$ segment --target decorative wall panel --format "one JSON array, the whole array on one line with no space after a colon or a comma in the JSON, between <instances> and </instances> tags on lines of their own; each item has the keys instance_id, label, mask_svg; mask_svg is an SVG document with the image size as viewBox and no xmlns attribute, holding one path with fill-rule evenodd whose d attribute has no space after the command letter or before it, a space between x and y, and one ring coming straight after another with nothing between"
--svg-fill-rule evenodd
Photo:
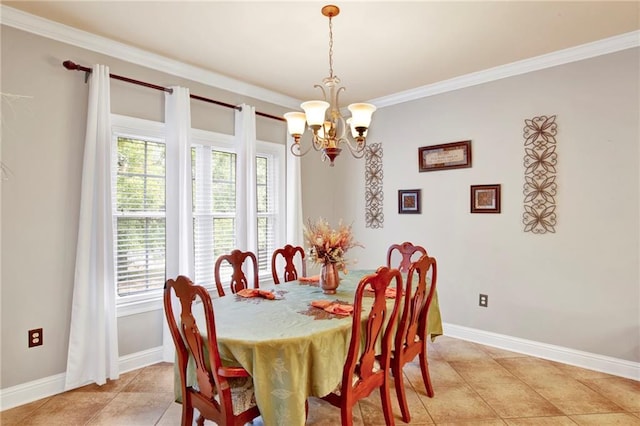
<instances>
[{"instance_id":1,"label":"decorative wall panel","mask_svg":"<svg viewBox=\"0 0 640 426\"><path fill-rule=\"evenodd\" d=\"M367 228L382 228L384 220L383 209L383 170L382 161L383 151L381 143L368 144L365 155L365 197L366 203L365 220Z\"/></svg>"},{"instance_id":2,"label":"decorative wall panel","mask_svg":"<svg viewBox=\"0 0 640 426\"><path fill-rule=\"evenodd\" d=\"M549 117L545 116L534 117L533 119L525 119L525 125L523 132L525 153L524 160L525 173L524 194L524 211L523 216L524 232L531 232L535 234L555 233L556 217L556 195L557 191L556 174L557 155L556 150L556 142L557 126L555 122L556 116L554 115Z\"/></svg>"}]
</instances>

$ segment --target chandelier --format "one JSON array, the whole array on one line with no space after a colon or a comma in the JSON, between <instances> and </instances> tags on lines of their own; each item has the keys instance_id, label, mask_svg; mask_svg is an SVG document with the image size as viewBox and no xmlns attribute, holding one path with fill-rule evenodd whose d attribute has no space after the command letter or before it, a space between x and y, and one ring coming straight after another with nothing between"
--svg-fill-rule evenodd
<instances>
[{"instance_id":1,"label":"chandelier","mask_svg":"<svg viewBox=\"0 0 640 426\"><path fill-rule=\"evenodd\" d=\"M372 115L376 108L373 104L361 103L348 104L348 109L351 113L351 118L345 119L340 110L338 99L341 92L346 89L342 86L338 87L340 80L333 72L333 35L332 18L338 15L340 11L336 5L327 5L322 8L322 14L329 18L329 77L323 78L323 85L313 85L322 91L324 100L313 100L301 103L301 107L305 112L289 112L283 115L287 121L288 131L294 139L291 149L292 154L296 156L302 156L308 153L312 147L317 151L322 152L322 161L329 159L330 166L334 166L334 160L342 151L341 146L346 146L351 154L356 158L363 158L366 142L366 136L371 120ZM305 122L313 133L311 146L302 151L300 141L301 137L305 130Z\"/></svg>"}]
</instances>

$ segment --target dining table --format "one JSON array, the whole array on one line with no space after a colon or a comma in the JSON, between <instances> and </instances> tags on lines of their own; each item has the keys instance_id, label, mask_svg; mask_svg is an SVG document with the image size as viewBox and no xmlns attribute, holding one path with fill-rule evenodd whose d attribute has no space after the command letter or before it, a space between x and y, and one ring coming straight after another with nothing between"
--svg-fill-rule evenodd
<instances>
[{"instance_id":1,"label":"dining table","mask_svg":"<svg viewBox=\"0 0 640 426\"><path fill-rule=\"evenodd\" d=\"M212 298L219 351L224 365L241 365L253 378L256 402L260 410L265 426L301 426L306 423L305 402L309 396L322 397L335 390L341 379L350 339L352 326L352 317L330 313L310 305L312 301L327 300L352 305L356 287L362 278L374 270L352 270L342 276L336 294L324 294L318 283L311 280L297 280L275 285L261 285L260 290L269 290L275 295L274 299L258 297L246 298L236 294ZM442 324L436 291L428 315L428 332L432 340L442 334ZM365 318L373 301L373 297L364 297L361 316ZM175 374L176 401L181 401L180 376ZM196 383L194 369L187 369L188 385ZM201 332L205 329L203 313L199 320Z\"/></svg>"}]
</instances>

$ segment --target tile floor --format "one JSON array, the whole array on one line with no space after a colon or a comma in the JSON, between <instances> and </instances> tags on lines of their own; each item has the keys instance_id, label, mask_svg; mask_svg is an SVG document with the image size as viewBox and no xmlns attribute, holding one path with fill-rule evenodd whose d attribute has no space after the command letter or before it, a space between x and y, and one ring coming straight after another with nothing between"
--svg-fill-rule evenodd
<instances>
[{"instance_id":1,"label":"tile floor","mask_svg":"<svg viewBox=\"0 0 640 426\"><path fill-rule=\"evenodd\" d=\"M640 425L640 382L561 364L443 336L429 346L430 371L435 392L434 398L427 398L417 362L408 364L404 370L413 425L467 425L482 426L505 425L591 425L595 426L618 425ZM91 385L1 412L0 425L104 425L117 426L180 425L181 406L173 402L172 364L161 363L124 374L117 380L100 387ZM354 411L354 424L359 425L384 425L377 392L359 403L359 409ZM339 410L318 399L311 398L308 425L334 426L340 424ZM397 402L392 394L396 424L403 424ZM258 418L253 426L264 426Z\"/></svg>"}]
</instances>

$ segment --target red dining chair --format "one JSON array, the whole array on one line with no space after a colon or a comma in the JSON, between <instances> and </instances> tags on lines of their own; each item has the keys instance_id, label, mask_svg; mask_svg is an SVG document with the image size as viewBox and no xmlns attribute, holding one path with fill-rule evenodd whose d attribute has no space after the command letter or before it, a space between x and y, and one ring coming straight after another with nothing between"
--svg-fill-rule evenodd
<instances>
[{"instance_id":1,"label":"red dining chair","mask_svg":"<svg viewBox=\"0 0 640 426\"><path fill-rule=\"evenodd\" d=\"M229 254L219 256L214 267L216 287L220 297L226 296L220 276L221 270L223 266L223 262L230 264L232 268L232 274L230 278L229 286L233 294L242 289L249 288L249 284L243 268L246 263L250 263L253 270L253 288L259 288L258 275L258 266L256 257L252 252L248 251L244 252L236 249Z\"/></svg>"},{"instance_id":2,"label":"red dining chair","mask_svg":"<svg viewBox=\"0 0 640 426\"><path fill-rule=\"evenodd\" d=\"M428 369L427 346L427 325L428 311L435 293L437 278L437 264L435 258L423 255L420 259L411 264L406 281L404 290L402 314L395 337L394 348L391 354L391 369L394 379L396 393L404 422L410 422L410 415L407 403L403 380L403 366L419 356L420 367L427 395L432 398L434 393ZM413 289L415 281L415 292Z\"/></svg>"},{"instance_id":3,"label":"red dining chair","mask_svg":"<svg viewBox=\"0 0 640 426\"><path fill-rule=\"evenodd\" d=\"M401 297L402 279L399 270L381 266L375 273L363 277L359 283L355 293L351 337L341 382L335 391L321 398L341 409L341 422L343 426L349 426L353 425L352 410L357 401L370 395L373 390L379 389L386 424L394 426L394 420L389 391L389 366L394 326L397 320L399 301ZM361 317L363 297L367 286L372 287L374 294L373 303L364 325ZM398 297L394 299L393 308L389 312L384 292L395 278L396 288L400 289ZM377 348L381 348L381 352L377 354Z\"/></svg>"},{"instance_id":4,"label":"red dining chair","mask_svg":"<svg viewBox=\"0 0 640 426\"><path fill-rule=\"evenodd\" d=\"M273 280L275 284L280 284L277 268L278 258L282 257L285 262L283 274L283 282L287 282L297 280L299 275L294 262L297 254L299 253L302 276L306 276L306 268L305 253L303 248L299 246L294 246L287 244L282 248L278 248L273 252L271 262L271 268Z\"/></svg>"},{"instance_id":5,"label":"red dining chair","mask_svg":"<svg viewBox=\"0 0 640 426\"><path fill-rule=\"evenodd\" d=\"M259 416L260 412L256 404L252 378L243 367L224 367L218 349L213 306L210 295L204 287L193 284L190 279L184 276L178 276L176 280L168 279L164 289L164 308L167 321L177 351L177 366L180 375L182 399L182 426L192 426L195 407L200 413L197 419L197 425L202 426L205 419L210 420L219 425L243 425ZM204 313L204 321L206 325L206 337L203 338L192 310L192 305L196 302L196 298L200 299ZM191 357L195 363L197 387L187 385L187 365ZM180 301L180 327L177 323L172 304L173 293Z\"/></svg>"},{"instance_id":6,"label":"red dining chair","mask_svg":"<svg viewBox=\"0 0 640 426\"><path fill-rule=\"evenodd\" d=\"M402 256L398 267L400 271L405 273L408 271L415 253L419 253L419 255L427 255L427 250L423 247L418 245L414 245L410 242L404 242L400 244L393 244L388 248L387 255L387 267L394 267L392 264L392 258L396 258L395 252L397 251Z\"/></svg>"}]
</instances>

